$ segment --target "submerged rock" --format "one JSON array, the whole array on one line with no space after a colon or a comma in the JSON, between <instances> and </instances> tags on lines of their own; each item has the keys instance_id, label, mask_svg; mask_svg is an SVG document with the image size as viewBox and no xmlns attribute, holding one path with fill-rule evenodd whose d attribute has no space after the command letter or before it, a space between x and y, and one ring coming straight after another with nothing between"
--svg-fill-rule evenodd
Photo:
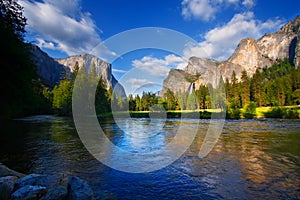
<instances>
[{"instance_id":1,"label":"submerged rock","mask_svg":"<svg viewBox=\"0 0 300 200\"><path fill-rule=\"evenodd\" d=\"M22 187L14 192L11 197L12 200L33 200L40 199L42 195L44 195L47 191L46 187L38 186L27 185L23 187Z\"/></svg>"},{"instance_id":2,"label":"submerged rock","mask_svg":"<svg viewBox=\"0 0 300 200\"><path fill-rule=\"evenodd\" d=\"M84 181L79 178L75 176L71 176L73 177L69 177L68 182L69 197L67 198L70 200L89 200L93 199L93 192L89 185L88 185L86 181Z\"/></svg>"}]
</instances>

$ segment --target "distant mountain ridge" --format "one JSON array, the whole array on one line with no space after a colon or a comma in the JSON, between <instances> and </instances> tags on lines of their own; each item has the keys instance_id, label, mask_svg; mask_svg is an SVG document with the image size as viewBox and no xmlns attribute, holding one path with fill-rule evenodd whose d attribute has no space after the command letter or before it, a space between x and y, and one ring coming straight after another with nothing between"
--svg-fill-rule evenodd
<instances>
[{"instance_id":1,"label":"distant mountain ridge","mask_svg":"<svg viewBox=\"0 0 300 200\"><path fill-rule=\"evenodd\" d=\"M79 67L84 65L89 73L92 66L95 65L97 75L102 77L108 89L110 87L115 88L115 92L117 96L120 91L124 97L126 96L125 91L122 85L118 84L118 82L115 78L112 73L112 68L110 64L101 59L89 54L78 55L76 56L71 56L66 58L54 59L44 52L36 45L30 44L29 46L29 50L32 56L32 60L37 67L37 72L43 82L50 86L56 85L73 71L77 61Z\"/></svg>"},{"instance_id":2,"label":"distant mountain ridge","mask_svg":"<svg viewBox=\"0 0 300 200\"><path fill-rule=\"evenodd\" d=\"M213 87L217 85L222 76L224 81L231 78L233 72L234 70L239 81L241 77L242 71L246 70L249 76L252 77L256 70L256 69L264 67L269 67L279 60L287 58L296 68L300 67L300 16L297 16L295 19L282 26L280 30L274 33L266 34L259 39L247 38L241 40L236 49L229 59L223 62L219 62L215 60L202 58L192 57L189 60L187 67L183 70L171 69L168 76L164 81L163 85L162 94L163 94L169 89L174 92L187 91L190 87L192 83L196 89L202 84L212 83ZM194 81L188 78L194 75Z\"/></svg>"}]
</instances>

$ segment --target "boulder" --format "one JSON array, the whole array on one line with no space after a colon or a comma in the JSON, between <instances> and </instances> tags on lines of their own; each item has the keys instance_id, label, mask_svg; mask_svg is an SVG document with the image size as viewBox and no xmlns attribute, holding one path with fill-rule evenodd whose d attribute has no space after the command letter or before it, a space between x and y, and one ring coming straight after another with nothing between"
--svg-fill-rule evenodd
<instances>
[{"instance_id":1,"label":"boulder","mask_svg":"<svg viewBox=\"0 0 300 200\"><path fill-rule=\"evenodd\" d=\"M47 191L46 187L38 186L27 185L25 186L20 188L13 193L11 197L12 200L36 200L41 198Z\"/></svg>"},{"instance_id":2,"label":"boulder","mask_svg":"<svg viewBox=\"0 0 300 200\"><path fill-rule=\"evenodd\" d=\"M88 185L86 181L84 181L79 178L75 176L71 176L68 180L68 187L69 195L68 199L71 200L89 200L93 199L93 192L89 185Z\"/></svg>"},{"instance_id":3,"label":"boulder","mask_svg":"<svg viewBox=\"0 0 300 200\"><path fill-rule=\"evenodd\" d=\"M59 186L48 190L48 192L40 199L43 200L61 200L66 199L67 195L68 195L68 191L65 187L61 186Z\"/></svg>"},{"instance_id":4,"label":"boulder","mask_svg":"<svg viewBox=\"0 0 300 200\"><path fill-rule=\"evenodd\" d=\"M15 184L15 190L16 190L23 187L27 185L36 186L40 186L44 187L51 188L58 184L58 178L54 176L50 175L31 174L30 174L18 180Z\"/></svg>"},{"instance_id":5,"label":"boulder","mask_svg":"<svg viewBox=\"0 0 300 200\"><path fill-rule=\"evenodd\" d=\"M15 176L7 176L5 177L1 177L0 180L0 199L3 200L8 200L10 197L13 191L15 182L18 178Z\"/></svg>"}]
</instances>

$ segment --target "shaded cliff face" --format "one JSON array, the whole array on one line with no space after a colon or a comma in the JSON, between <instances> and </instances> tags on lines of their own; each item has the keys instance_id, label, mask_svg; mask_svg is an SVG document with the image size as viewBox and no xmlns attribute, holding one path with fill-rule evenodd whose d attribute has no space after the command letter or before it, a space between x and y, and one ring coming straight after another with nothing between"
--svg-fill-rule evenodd
<instances>
[{"instance_id":1,"label":"shaded cliff face","mask_svg":"<svg viewBox=\"0 0 300 200\"><path fill-rule=\"evenodd\" d=\"M288 58L291 63L295 65L295 67L300 67L300 16L298 16L292 21L287 23L278 31L274 33L265 35L256 41L254 38L248 38L241 40L233 54L228 60L219 63L215 60L191 57L187 66L181 73L186 77L198 76L199 77L193 80L179 77L179 74L171 70L167 78L165 79L162 94L169 88L173 91L187 91L191 82L195 82L195 87L198 88L200 84L206 83L204 84L210 83L215 87L222 76L223 80L231 80L232 73L234 70L239 81L243 72L245 69L250 77L254 74L256 70L265 67L269 67L275 63L279 59L283 59Z\"/></svg>"},{"instance_id":2,"label":"shaded cliff face","mask_svg":"<svg viewBox=\"0 0 300 200\"><path fill-rule=\"evenodd\" d=\"M52 86L59 84L60 80L64 79L65 75L70 73L70 69L62 65L57 62L47 54L41 50L38 46L30 44L28 46L29 51L32 55L32 59L37 68L37 72L40 77L41 78L43 83L47 85Z\"/></svg>"}]
</instances>

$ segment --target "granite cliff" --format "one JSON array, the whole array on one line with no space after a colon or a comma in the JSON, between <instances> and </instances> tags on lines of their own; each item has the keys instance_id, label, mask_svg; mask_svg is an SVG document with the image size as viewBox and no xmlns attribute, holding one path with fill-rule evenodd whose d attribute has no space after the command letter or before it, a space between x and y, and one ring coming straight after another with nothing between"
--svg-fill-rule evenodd
<instances>
[{"instance_id":1,"label":"granite cliff","mask_svg":"<svg viewBox=\"0 0 300 200\"><path fill-rule=\"evenodd\" d=\"M32 56L32 60L37 67L37 72L43 82L48 85L51 86L57 85L60 81L70 74L74 69L75 63L77 62L79 67L84 65L89 72L91 68L94 64L95 66L97 75L102 77L108 89L110 87L114 88L117 95L120 91L122 94L122 96L126 96L124 88L121 86L112 74L112 70L111 65L103 60L92 55L86 54L64 58L59 59L55 59L50 57L37 46L33 44L29 45L29 50Z\"/></svg>"},{"instance_id":2,"label":"granite cliff","mask_svg":"<svg viewBox=\"0 0 300 200\"><path fill-rule=\"evenodd\" d=\"M300 16L297 16L295 19L282 26L280 30L274 33L266 34L259 39L247 38L241 40L231 57L225 61L219 62L215 60L193 57L190 58L187 66L184 70L170 70L168 77L164 80L162 94L163 94L169 89L175 92L190 90L189 89L192 83L194 88L198 88L200 84L205 84L210 83L215 87L218 83L221 77L222 77L224 81L228 78L230 81L233 70L240 81L242 71L246 70L249 76L251 76L255 73L256 69L260 69L264 67L269 67L278 60L287 58L296 68L300 67ZM190 79L191 75L195 79Z\"/></svg>"},{"instance_id":3,"label":"granite cliff","mask_svg":"<svg viewBox=\"0 0 300 200\"><path fill-rule=\"evenodd\" d=\"M108 63L101 59L100 59L95 56L88 54L83 54L81 55L68 57L68 58L55 59L55 61L71 70L71 73L74 69L74 67L77 62L79 67L84 66L85 66L88 73L91 69L93 65L95 66L97 75L102 77L107 87L108 90L110 86L111 87L114 88L116 94L122 93L122 96L126 96L124 88L120 85L113 75L112 72L112 68L111 64Z\"/></svg>"}]
</instances>

